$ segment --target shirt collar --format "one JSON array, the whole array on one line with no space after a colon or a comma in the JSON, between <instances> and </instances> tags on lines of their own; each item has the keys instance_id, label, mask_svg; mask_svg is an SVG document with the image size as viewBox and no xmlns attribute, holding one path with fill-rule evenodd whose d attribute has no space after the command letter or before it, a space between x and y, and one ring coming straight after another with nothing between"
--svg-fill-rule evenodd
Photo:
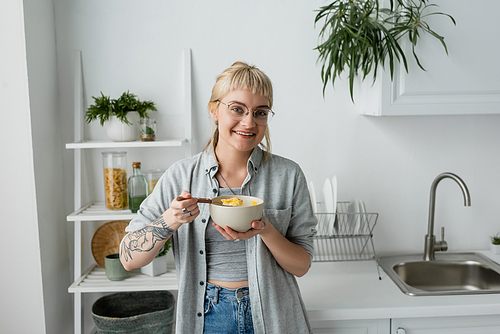
<instances>
[{"instance_id":1,"label":"shirt collar","mask_svg":"<svg viewBox=\"0 0 500 334\"><path fill-rule=\"evenodd\" d=\"M251 170L256 173L257 173L261 165L263 157L263 152L261 148L257 146L253 151L249 159L247 167L249 174Z\"/></svg>"},{"instance_id":2,"label":"shirt collar","mask_svg":"<svg viewBox=\"0 0 500 334\"><path fill-rule=\"evenodd\" d=\"M257 173L261 165L263 157L263 152L261 148L257 146L252 152L247 164L247 169L250 174L252 172ZM207 150L203 153L204 155L203 164L205 168L205 173L210 175L210 177L214 177L218 170L218 165L212 150Z\"/></svg>"}]
</instances>

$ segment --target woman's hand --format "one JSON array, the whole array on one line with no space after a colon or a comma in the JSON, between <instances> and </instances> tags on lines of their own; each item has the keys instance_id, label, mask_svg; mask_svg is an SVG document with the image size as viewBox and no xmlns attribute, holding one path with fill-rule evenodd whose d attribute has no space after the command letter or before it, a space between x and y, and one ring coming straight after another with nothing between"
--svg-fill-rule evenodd
<instances>
[{"instance_id":1,"label":"woman's hand","mask_svg":"<svg viewBox=\"0 0 500 334\"><path fill-rule=\"evenodd\" d=\"M226 239L231 240L237 241L242 240L247 240L259 234L264 233L265 228L270 225L269 221L266 217L262 217L261 220L255 221L252 222L252 228L245 232L238 232L233 230L229 226L221 227L214 222L213 225Z\"/></svg>"},{"instance_id":2,"label":"woman's hand","mask_svg":"<svg viewBox=\"0 0 500 334\"><path fill-rule=\"evenodd\" d=\"M278 232L266 217L262 217L261 220L252 222L252 228L245 232L237 232L226 226L223 228L213 223L216 229L229 240L247 240L254 237L259 234L262 240L266 245L279 265L288 272L299 277L300 277L307 273L310 267L311 261L310 257L306 250L299 245L293 243L284 236Z\"/></svg>"},{"instance_id":3,"label":"woman's hand","mask_svg":"<svg viewBox=\"0 0 500 334\"><path fill-rule=\"evenodd\" d=\"M175 198L171 203L170 207L166 212L170 218L169 221L173 224L180 224L191 223L200 213L199 206L198 208L197 200L192 198L190 193L188 191L184 190L181 195Z\"/></svg>"},{"instance_id":4,"label":"woman's hand","mask_svg":"<svg viewBox=\"0 0 500 334\"><path fill-rule=\"evenodd\" d=\"M164 244L182 224L191 223L200 213L196 199L191 198L191 194L187 191L183 191L180 195L171 202L171 206L161 215L147 226L140 230L129 233L124 239L121 246L120 256L122 264L126 270L130 270L141 267L151 262Z\"/></svg>"}]
</instances>

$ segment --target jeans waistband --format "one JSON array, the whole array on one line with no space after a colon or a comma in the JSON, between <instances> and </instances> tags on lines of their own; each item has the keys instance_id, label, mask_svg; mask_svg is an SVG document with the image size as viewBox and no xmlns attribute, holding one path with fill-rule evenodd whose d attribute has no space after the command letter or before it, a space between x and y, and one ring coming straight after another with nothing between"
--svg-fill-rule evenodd
<instances>
[{"instance_id":1,"label":"jeans waistband","mask_svg":"<svg viewBox=\"0 0 500 334\"><path fill-rule=\"evenodd\" d=\"M249 287L243 287L236 289L230 289L215 285L207 282L206 292L207 296L214 297L217 301L220 297L227 300L232 300L236 301L237 300L241 301L245 300L249 300Z\"/></svg>"}]
</instances>

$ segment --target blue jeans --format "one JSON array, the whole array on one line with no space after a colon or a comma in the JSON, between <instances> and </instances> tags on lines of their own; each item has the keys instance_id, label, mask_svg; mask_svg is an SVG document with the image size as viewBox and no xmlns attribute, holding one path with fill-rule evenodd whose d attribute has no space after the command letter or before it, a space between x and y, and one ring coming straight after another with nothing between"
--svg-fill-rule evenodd
<instances>
[{"instance_id":1,"label":"blue jeans","mask_svg":"<svg viewBox=\"0 0 500 334\"><path fill-rule=\"evenodd\" d=\"M245 287L234 290L228 289L208 283L207 284L205 302L204 329L204 333L209 334L215 333L220 334L228 333L235 334L254 334L250 303L249 288Z\"/></svg>"}]
</instances>

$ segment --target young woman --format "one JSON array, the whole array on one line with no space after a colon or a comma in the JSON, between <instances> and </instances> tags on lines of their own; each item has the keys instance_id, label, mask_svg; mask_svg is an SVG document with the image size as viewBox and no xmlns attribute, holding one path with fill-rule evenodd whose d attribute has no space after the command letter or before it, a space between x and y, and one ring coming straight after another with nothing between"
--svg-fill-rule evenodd
<instances>
[{"instance_id":1,"label":"young woman","mask_svg":"<svg viewBox=\"0 0 500 334\"><path fill-rule=\"evenodd\" d=\"M142 204L137 218L131 221L121 245L121 261L127 270L141 267L151 262L167 240L171 237L179 284L176 327L178 333L311 333L306 312L295 277L307 274L311 263L316 220L312 210L305 177L299 166L292 161L270 153L270 143L268 125L274 114L272 110L273 96L272 84L268 77L256 67L238 61L217 77L208 106L214 125L213 136L204 151L192 157L173 164L160 179L153 192ZM212 221L207 204L197 204L197 197L213 198L222 195L251 195L265 200L263 216L260 220L252 222L252 228L248 232L239 233L228 227L221 228Z\"/></svg>"}]
</instances>

